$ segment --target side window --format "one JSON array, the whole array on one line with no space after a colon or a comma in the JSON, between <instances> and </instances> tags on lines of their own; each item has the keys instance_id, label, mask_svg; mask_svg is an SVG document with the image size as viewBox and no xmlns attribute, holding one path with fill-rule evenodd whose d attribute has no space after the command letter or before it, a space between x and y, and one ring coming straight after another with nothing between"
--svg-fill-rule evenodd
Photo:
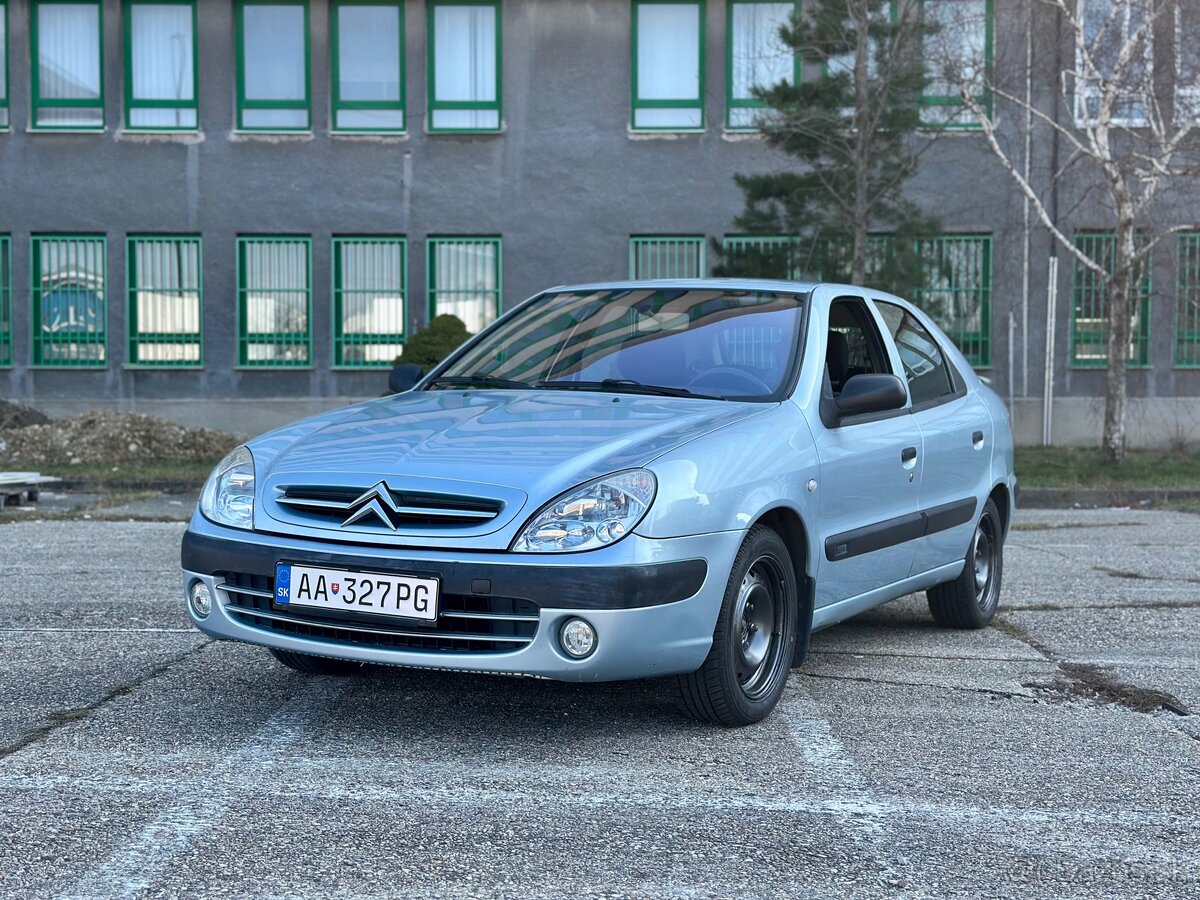
<instances>
[{"instance_id":1,"label":"side window","mask_svg":"<svg viewBox=\"0 0 1200 900\"><path fill-rule=\"evenodd\" d=\"M830 326L827 338L826 369L834 396L840 394L846 382L856 374L889 374L891 370L880 334L863 301L850 298L843 298L832 302L830 310Z\"/></svg>"},{"instance_id":2,"label":"side window","mask_svg":"<svg viewBox=\"0 0 1200 900\"><path fill-rule=\"evenodd\" d=\"M945 358L937 342L926 328L908 312L895 304L877 301L876 305L885 321L897 347L909 388L912 404L916 406L956 393Z\"/></svg>"}]
</instances>

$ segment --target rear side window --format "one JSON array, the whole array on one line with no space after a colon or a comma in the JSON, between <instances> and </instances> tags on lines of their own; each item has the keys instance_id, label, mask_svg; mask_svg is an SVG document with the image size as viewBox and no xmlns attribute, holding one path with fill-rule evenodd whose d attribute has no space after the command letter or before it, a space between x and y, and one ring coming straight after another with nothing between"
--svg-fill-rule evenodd
<instances>
[{"instance_id":1,"label":"rear side window","mask_svg":"<svg viewBox=\"0 0 1200 900\"><path fill-rule=\"evenodd\" d=\"M901 307L894 304L876 301L876 304L896 344L908 384L912 405L916 406L938 400L956 394L944 355L936 341L927 329L914 317Z\"/></svg>"}]
</instances>

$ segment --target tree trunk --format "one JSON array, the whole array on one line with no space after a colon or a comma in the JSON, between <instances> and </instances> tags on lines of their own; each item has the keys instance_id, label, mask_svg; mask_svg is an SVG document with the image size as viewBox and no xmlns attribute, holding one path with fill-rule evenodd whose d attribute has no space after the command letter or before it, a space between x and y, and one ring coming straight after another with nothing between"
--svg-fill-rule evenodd
<instances>
[{"instance_id":1,"label":"tree trunk","mask_svg":"<svg viewBox=\"0 0 1200 900\"><path fill-rule=\"evenodd\" d=\"M1105 387L1105 407L1102 446L1103 455L1111 463L1118 464L1124 461L1126 454L1126 433L1127 363L1131 339L1133 309L1139 293L1134 225L1131 217L1120 216L1115 240L1113 276L1107 288L1108 325L1107 368Z\"/></svg>"},{"instance_id":2,"label":"tree trunk","mask_svg":"<svg viewBox=\"0 0 1200 900\"><path fill-rule=\"evenodd\" d=\"M853 253L851 282L856 285L865 285L869 231L868 212L868 173L871 135L870 122L869 69L871 46L869 33L871 12L870 0L857 0L852 9L856 33L855 72L855 164L852 230L853 236Z\"/></svg>"}]
</instances>

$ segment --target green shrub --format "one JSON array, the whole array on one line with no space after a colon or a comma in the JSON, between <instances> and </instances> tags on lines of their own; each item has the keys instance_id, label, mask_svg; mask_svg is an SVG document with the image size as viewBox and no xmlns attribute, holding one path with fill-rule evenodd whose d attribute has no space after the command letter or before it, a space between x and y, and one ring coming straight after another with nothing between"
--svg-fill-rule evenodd
<instances>
[{"instance_id":1,"label":"green shrub","mask_svg":"<svg viewBox=\"0 0 1200 900\"><path fill-rule=\"evenodd\" d=\"M462 321L454 315L444 314L436 317L422 330L418 332L406 342L403 355L396 359L396 363L414 363L422 366L427 372L447 357L471 336Z\"/></svg>"}]
</instances>

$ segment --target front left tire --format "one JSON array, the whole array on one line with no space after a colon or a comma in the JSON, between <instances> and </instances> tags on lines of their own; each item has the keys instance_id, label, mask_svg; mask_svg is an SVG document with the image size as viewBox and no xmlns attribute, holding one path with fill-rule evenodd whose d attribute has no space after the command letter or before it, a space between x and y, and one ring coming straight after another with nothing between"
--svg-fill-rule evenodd
<instances>
[{"instance_id":1,"label":"front left tire","mask_svg":"<svg viewBox=\"0 0 1200 900\"><path fill-rule=\"evenodd\" d=\"M988 499L976 525L960 576L954 580L936 586L927 591L928 604L935 622L942 627L961 629L980 629L992 623L998 609L1003 569L1003 524L998 508L993 500Z\"/></svg>"}]
</instances>

